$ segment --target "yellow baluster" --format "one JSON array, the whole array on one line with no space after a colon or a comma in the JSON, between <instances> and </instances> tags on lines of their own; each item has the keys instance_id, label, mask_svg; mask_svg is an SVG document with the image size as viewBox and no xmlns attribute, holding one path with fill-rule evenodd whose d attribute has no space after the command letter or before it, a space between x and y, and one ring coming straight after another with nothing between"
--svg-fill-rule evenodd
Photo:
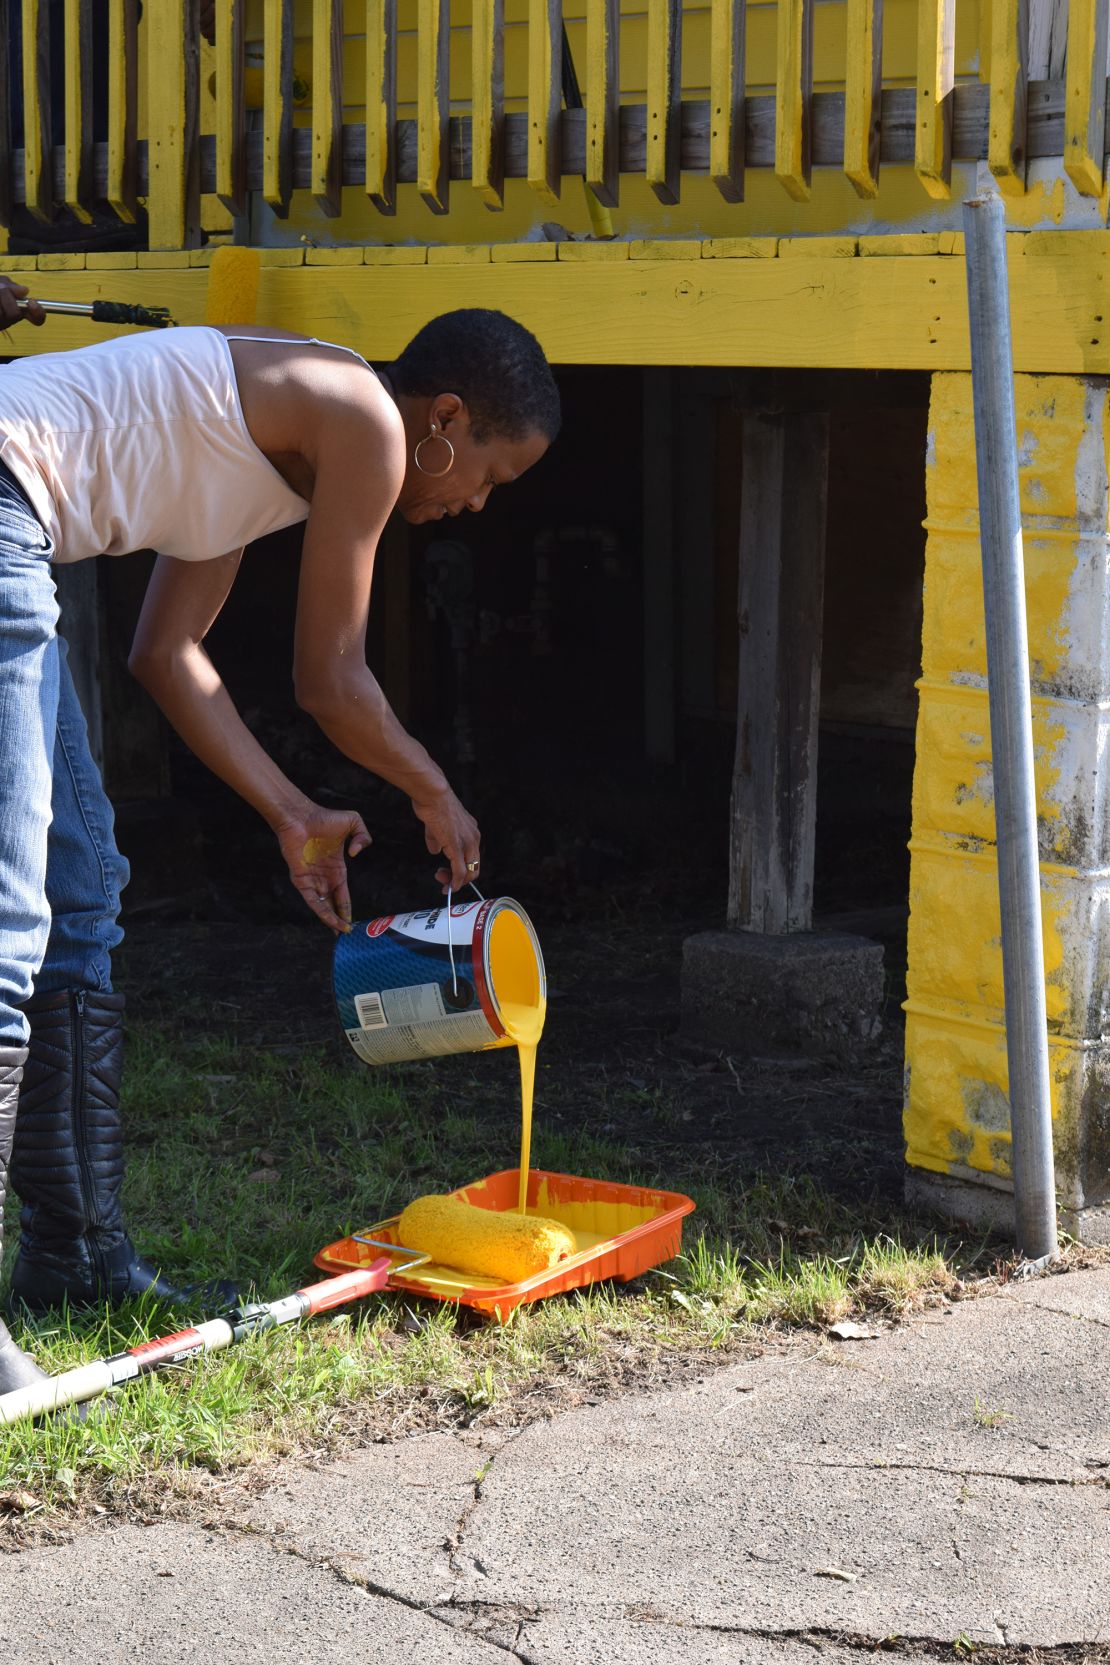
<instances>
[{"instance_id":1,"label":"yellow baluster","mask_svg":"<svg viewBox=\"0 0 1110 1665\"><path fill-rule=\"evenodd\" d=\"M776 176L791 197L801 202L809 199L811 173L811 108L813 77L813 0L779 0L778 10L775 167Z\"/></svg>"},{"instance_id":2,"label":"yellow baluster","mask_svg":"<svg viewBox=\"0 0 1110 1665\"><path fill-rule=\"evenodd\" d=\"M312 77L312 191L322 212L329 217L338 217L341 210L343 0L313 0Z\"/></svg>"},{"instance_id":3,"label":"yellow baluster","mask_svg":"<svg viewBox=\"0 0 1110 1665\"><path fill-rule=\"evenodd\" d=\"M503 0L472 0L472 183L487 208L498 211L503 205L504 183L503 127L504 117L504 35Z\"/></svg>"},{"instance_id":4,"label":"yellow baluster","mask_svg":"<svg viewBox=\"0 0 1110 1665\"><path fill-rule=\"evenodd\" d=\"M245 0L216 0L215 69L216 193L223 204L232 214L241 215L246 211L246 172L243 15Z\"/></svg>"},{"instance_id":5,"label":"yellow baluster","mask_svg":"<svg viewBox=\"0 0 1110 1665\"><path fill-rule=\"evenodd\" d=\"M951 197L951 161L952 97L954 78L955 0L919 0L918 29L917 109L914 165L922 186L934 198L941 200Z\"/></svg>"},{"instance_id":6,"label":"yellow baluster","mask_svg":"<svg viewBox=\"0 0 1110 1665\"><path fill-rule=\"evenodd\" d=\"M52 173L49 67L49 17L48 0L22 0L22 80L24 115L24 172L26 205L36 217L49 221L52 217L54 199Z\"/></svg>"},{"instance_id":7,"label":"yellow baluster","mask_svg":"<svg viewBox=\"0 0 1110 1665\"><path fill-rule=\"evenodd\" d=\"M418 149L417 186L421 197L434 213L446 213L448 209L449 183L449 25L446 0L418 0L418 42L417 103Z\"/></svg>"},{"instance_id":8,"label":"yellow baluster","mask_svg":"<svg viewBox=\"0 0 1110 1665\"><path fill-rule=\"evenodd\" d=\"M679 202L680 173L681 0L648 0L646 179L658 199L666 205Z\"/></svg>"},{"instance_id":9,"label":"yellow baluster","mask_svg":"<svg viewBox=\"0 0 1110 1665\"><path fill-rule=\"evenodd\" d=\"M561 0L528 0L528 130L527 181L543 201L554 203L559 200L561 181L561 38L562 16Z\"/></svg>"},{"instance_id":10,"label":"yellow baluster","mask_svg":"<svg viewBox=\"0 0 1110 1665\"><path fill-rule=\"evenodd\" d=\"M293 19L292 0L264 0L263 121L263 197L278 217L284 218L288 213L292 190L293 77L292 69Z\"/></svg>"},{"instance_id":11,"label":"yellow baluster","mask_svg":"<svg viewBox=\"0 0 1110 1665\"><path fill-rule=\"evenodd\" d=\"M1104 150L1107 43L1107 0L1070 0L1066 70L1064 167L1074 185L1082 194L1098 196L1102 188Z\"/></svg>"},{"instance_id":12,"label":"yellow baluster","mask_svg":"<svg viewBox=\"0 0 1110 1665\"><path fill-rule=\"evenodd\" d=\"M134 222L137 211L137 184L136 124L137 112L137 39L138 11L137 0L108 0L108 80L107 199L116 214L124 221Z\"/></svg>"},{"instance_id":13,"label":"yellow baluster","mask_svg":"<svg viewBox=\"0 0 1110 1665\"><path fill-rule=\"evenodd\" d=\"M745 118L745 42L746 0L711 0L710 83L710 174L721 195L729 202L741 202L744 195Z\"/></svg>"},{"instance_id":14,"label":"yellow baluster","mask_svg":"<svg viewBox=\"0 0 1110 1665\"><path fill-rule=\"evenodd\" d=\"M379 213L392 216L396 211L396 0L366 0L366 193Z\"/></svg>"},{"instance_id":15,"label":"yellow baluster","mask_svg":"<svg viewBox=\"0 0 1110 1665\"><path fill-rule=\"evenodd\" d=\"M195 0L146 0L144 7L148 85L149 238L151 250L179 250L200 245L198 145L198 87L197 9Z\"/></svg>"},{"instance_id":16,"label":"yellow baluster","mask_svg":"<svg viewBox=\"0 0 1110 1665\"><path fill-rule=\"evenodd\" d=\"M844 171L860 198L875 198L879 190L882 64L883 0L846 0L846 44Z\"/></svg>"},{"instance_id":17,"label":"yellow baluster","mask_svg":"<svg viewBox=\"0 0 1110 1665\"><path fill-rule=\"evenodd\" d=\"M1002 192L1011 195L1024 195L1026 170L1026 123L1029 31L1029 0L993 0L988 153L988 165Z\"/></svg>"},{"instance_id":18,"label":"yellow baluster","mask_svg":"<svg viewBox=\"0 0 1110 1665\"><path fill-rule=\"evenodd\" d=\"M65 123L64 146L64 201L67 208L82 222L89 223L92 216L86 204L92 188L92 121L91 0L64 0L64 101Z\"/></svg>"}]
</instances>

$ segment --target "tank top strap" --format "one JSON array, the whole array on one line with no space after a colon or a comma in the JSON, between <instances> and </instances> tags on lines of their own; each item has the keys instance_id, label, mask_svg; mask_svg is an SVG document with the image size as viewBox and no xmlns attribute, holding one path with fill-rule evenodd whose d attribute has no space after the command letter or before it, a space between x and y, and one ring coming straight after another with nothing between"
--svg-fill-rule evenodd
<instances>
[{"instance_id":1,"label":"tank top strap","mask_svg":"<svg viewBox=\"0 0 1110 1665\"><path fill-rule=\"evenodd\" d=\"M220 331L225 340L248 341L272 346L279 345L315 345L346 353L354 357L374 374L378 375L371 364L354 349L342 344L334 343L317 338L285 338L268 336L264 337L238 331L232 333Z\"/></svg>"}]
</instances>

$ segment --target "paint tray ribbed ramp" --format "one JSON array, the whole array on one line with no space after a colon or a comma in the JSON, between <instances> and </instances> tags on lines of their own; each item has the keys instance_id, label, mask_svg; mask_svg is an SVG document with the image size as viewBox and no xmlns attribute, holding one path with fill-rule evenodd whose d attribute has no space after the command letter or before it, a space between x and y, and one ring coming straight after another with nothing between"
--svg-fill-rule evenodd
<instances>
[{"instance_id":1,"label":"paint tray ribbed ramp","mask_svg":"<svg viewBox=\"0 0 1110 1665\"><path fill-rule=\"evenodd\" d=\"M694 1210L694 1201L681 1193L534 1170L529 1174L528 1211L566 1225L575 1233L579 1251L553 1268L515 1284L430 1263L405 1271L409 1252L396 1245L398 1215L321 1249L314 1261L323 1271L343 1271L367 1266L384 1251L363 1238L397 1250L388 1288L466 1305L504 1321L518 1305L610 1278L625 1282L675 1257L681 1250L682 1219ZM514 1168L487 1177L451 1193L472 1205L506 1213L518 1207L519 1170Z\"/></svg>"}]
</instances>

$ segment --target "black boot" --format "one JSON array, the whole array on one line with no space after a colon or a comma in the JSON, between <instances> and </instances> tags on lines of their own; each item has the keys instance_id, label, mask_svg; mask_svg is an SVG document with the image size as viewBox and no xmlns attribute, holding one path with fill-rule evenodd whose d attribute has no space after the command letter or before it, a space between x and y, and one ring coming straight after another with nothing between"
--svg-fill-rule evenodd
<instances>
[{"instance_id":1,"label":"black boot","mask_svg":"<svg viewBox=\"0 0 1110 1665\"><path fill-rule=\"evenodd\" d=\"M224 1303L235 1298L233 1285L180 1290L140 1257L124 1227L121 1197L124 1164L119 1095L122 1055L122 995L70 990L34 998L24 1009L32 1026L11 1163L11 1179L23 1202L21 1245L12 1275L11 1300L38 1315L67 1303L72 1308L118 1303L148 1293L171 1304Z\"/></svg>"},{"instance_id":2,"label":"black boot","mask_svg":"<svg viewBox=\"0 0 1110 1665\"><path fill-rule=\"evenodd\" d=\"M8 1168L16 1119L21 1080L27 1055L24 1048L0 1047L0 1250L3 1242L3 1211L7 1188ZM6 1393L44 1379L44 1374L13 1341L4 1322L0 1318L0 1393Z\"/></svg>"}]
</instances>

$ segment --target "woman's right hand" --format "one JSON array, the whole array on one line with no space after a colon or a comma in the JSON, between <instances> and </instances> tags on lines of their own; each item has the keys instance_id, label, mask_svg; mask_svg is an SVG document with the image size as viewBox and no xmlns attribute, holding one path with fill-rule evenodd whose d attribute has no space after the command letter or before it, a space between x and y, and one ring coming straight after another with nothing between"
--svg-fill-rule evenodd
<instances>
[{"instance_id":1,"label":"woman's right hand","mask_svg":"<svg viewBox=\"0 0 1110 1665\"><path fill-rule=\"evenodd\" d=\"M0 275L0 328L7 329L13 325L25 320L37 325L42 325L46 320L46 314L36 300L28 300L26 307L22 307L17 303L28 296L29 292L26 286Z\"/></svg>"},{"instance_id":2,"label":"woman's right hand","mask_svg":"<svg viewBox=\"0 0 1110 1665\"><path fill-rule=\"evenodd\" d=\"M478 825L448 786L428 798L413 799L413 811L424 824L426 847L433 854L446 856L450 865L438 869L435 876L445 894L449 887L458 890L475 881L480 873L480 833Z\"/></svg>"}]
</instances>

